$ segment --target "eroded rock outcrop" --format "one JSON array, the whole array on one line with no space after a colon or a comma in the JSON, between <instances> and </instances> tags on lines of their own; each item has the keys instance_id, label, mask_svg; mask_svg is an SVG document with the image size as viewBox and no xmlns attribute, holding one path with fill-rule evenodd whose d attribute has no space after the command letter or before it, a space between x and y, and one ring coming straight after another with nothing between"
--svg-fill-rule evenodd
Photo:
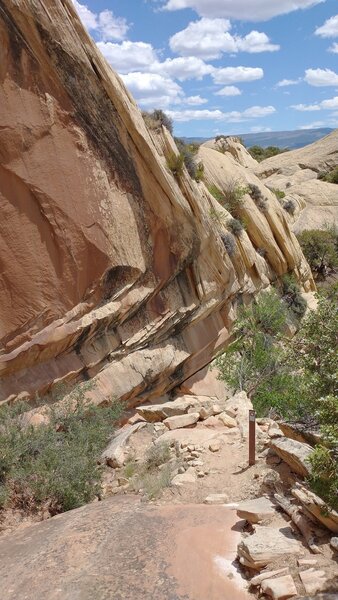
<instances>
[{"instance_id":1,"label":"eroded rock outcrop","mask_svg":"<svg viewBox=\"0 0 338 600\"><path fill-rule=\"evenodd\" d=\"M172 138L164 128L160 133L148 132L140 112L119 78L115 75L81 25L70 0L23 0L19 2L3 0L0 5L0 107L0 203L2 218L0 226L1 280L0 291L0 400L8 400L24 390L26 399L45 392L56 382L95 378L94 400L99 403L114 396L137 403L168 390L205 366L228 338L239 295L250 296L287 271L294 271L306 291L313 287L311 274L279 205L272 199L268 213L263 216L247 198L248 225L235 257L230 259L209 214L214 201L203 183L193 182L185 171L178 183L166 167L166 156L176 150ZM224 171L237 164L234 158L205 148L203 157L208 165L207 152L220 157ZM265 259L255 251L262 243L266 249Z\"/></svg>"},{"instance_id":2,"label":"eroded rock outcrop","mask_svg":"<svg viewBox=\"0 0 338 600\"><path fill-rule=\"evenodd\" d=\"M290 216L294 231L298 232L308 229L320 229L328 225L338 224L338 184L328 183L319 179L318 175L332 171L338 164L338 129L322 139L305 147L264 160L254 169L256 173L264 182L269 187L281 190L286 194L283 203L292 203L294 214Z\"/></svg>"}]
</instances>

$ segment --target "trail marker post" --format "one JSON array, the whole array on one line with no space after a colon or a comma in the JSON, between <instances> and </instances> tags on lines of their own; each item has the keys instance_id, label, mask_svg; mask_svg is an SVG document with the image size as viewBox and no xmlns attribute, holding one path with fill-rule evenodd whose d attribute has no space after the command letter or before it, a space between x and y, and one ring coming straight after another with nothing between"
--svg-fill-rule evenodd
<instances>
[{"instance_id":1,"label":"trail marker post","mask_svg":"<svg viewBox=\"0 0 338 600\"><path fill-rule=\"evenodd\" d=\"M249 410L249 466L251 466L255 464L256 460L256 431L255 433L256 425L256 412L253 410Z\"/></svg>"}]
</instances>

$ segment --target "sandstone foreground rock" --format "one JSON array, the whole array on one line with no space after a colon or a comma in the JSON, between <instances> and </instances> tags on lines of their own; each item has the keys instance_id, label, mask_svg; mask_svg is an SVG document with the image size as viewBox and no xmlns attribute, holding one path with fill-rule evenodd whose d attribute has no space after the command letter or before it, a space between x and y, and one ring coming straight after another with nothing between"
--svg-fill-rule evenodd
<instances>
[{"instance_id":1,"label":"sandstone foreground rock","mask_svg":"<svg viewBox=\"0 0 338 600\"><path fill-rule=\"evenodd\" d=\"M210 215L215 202L203 183L196 184L185 170L178 183L166 166L166 156L177 151L169 133L164 128L157 133L148 131L137 106L116 74L112 71L80 23L71 0L23 0L19 2L5 0L1 3L0 28L2 55L0 70L0 141L1 153L0 182L2 279L0 290L0 400L14 399L23 390L31 400L37 391L41 396L56 383L93 379L93 389L88 395L97 405L117 397L133 405L165 393L202 369L227 342L239 297L247 299L288 271L293 272L305 291L313 289L312 276L277 199L257 180L269 198L269 211L264 215L246 198L247 229L232 258L226 253L221 236ZM214 165L221 185L234 170L245 172L243 151L226 156L206 147L206 171L209 181L214 177L207 163L207 153L221 157L223 170ZM267 249L265 259L256 250L263 246ZM247 179L258 179L248 171Z\"/></svg>"}]
</instances>

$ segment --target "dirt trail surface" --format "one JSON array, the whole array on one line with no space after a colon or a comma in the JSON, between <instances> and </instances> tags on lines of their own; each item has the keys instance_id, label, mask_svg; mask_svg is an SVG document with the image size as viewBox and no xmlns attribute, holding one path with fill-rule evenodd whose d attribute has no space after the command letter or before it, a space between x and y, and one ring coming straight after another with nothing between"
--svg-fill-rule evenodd
<instances>
[{"instance_id":1,"label":"dirt trail surface","mask_svg":"<svg viewBox=\"0 0 338 600\"><path fill-rule=\"evenodd\" d=\"M0 572L2 600L94 600L191 600L249 600L254 597L243 589L243 581L233 565L242 525L235 512L223 506L188 505L168 506L147 505L132 497L126 496L113 498L86 506L17 532L11 538L0 541Z\"/></svg>"}]
</instances>

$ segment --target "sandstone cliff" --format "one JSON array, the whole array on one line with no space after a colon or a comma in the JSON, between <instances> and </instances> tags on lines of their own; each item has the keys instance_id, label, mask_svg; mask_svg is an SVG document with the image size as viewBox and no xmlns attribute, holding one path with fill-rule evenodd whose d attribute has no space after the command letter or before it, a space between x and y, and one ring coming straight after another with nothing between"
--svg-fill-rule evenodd
<instances>
[{"instance_id":1,"label":"sandstone cliff","mask_svg":"<svg viewBox=\"0 0 338 600\"><path fill-rule=\"evenodd\" d=\"M263 161L254 169L256 173L264 182L267 186L285 191L285 202L292 201L295 207L295 214L291 219L294 231L298 232L307 229L313 229L322 228L327 225L338 224L338 185L318 179L318 174L329 171L338 166L338 129L332 133L320 140L303 148L282 154Z\"/></svg>"},{"instance_id":2,"label":"sandstone cliff","mask_svg":"<svg viewBox=\"0 0 338 600\"><path fill-rule=\"evenodd\" d=\"M248 197L246 201L247 231L232 260L227 254L209 213L214 201L204 184L193 182L185 171L178 183L167 169L165 157L176 148L166 129L158 134L149 132L135 103L84 30L70 0L0 0L0 106L0 202L2 218L0 225L1 282L0 289L0 401L15 397L20 391L30 398L49 389L54 382L95 378L95 398L98 403L114 396L135 402L170 389L207 364L228 338L238 297L249 297L287 271L294 271L306 292L313 287L312 276L280 206L270 193L268 214L262 215ZM240 168L233 157L205 148L202 153L208 179L213 178L221 185L229 170ZM257 247L265 245L265 259L257 253ZM257 179L245 170L245 178Z\"/></svg>"}]
</instances>

